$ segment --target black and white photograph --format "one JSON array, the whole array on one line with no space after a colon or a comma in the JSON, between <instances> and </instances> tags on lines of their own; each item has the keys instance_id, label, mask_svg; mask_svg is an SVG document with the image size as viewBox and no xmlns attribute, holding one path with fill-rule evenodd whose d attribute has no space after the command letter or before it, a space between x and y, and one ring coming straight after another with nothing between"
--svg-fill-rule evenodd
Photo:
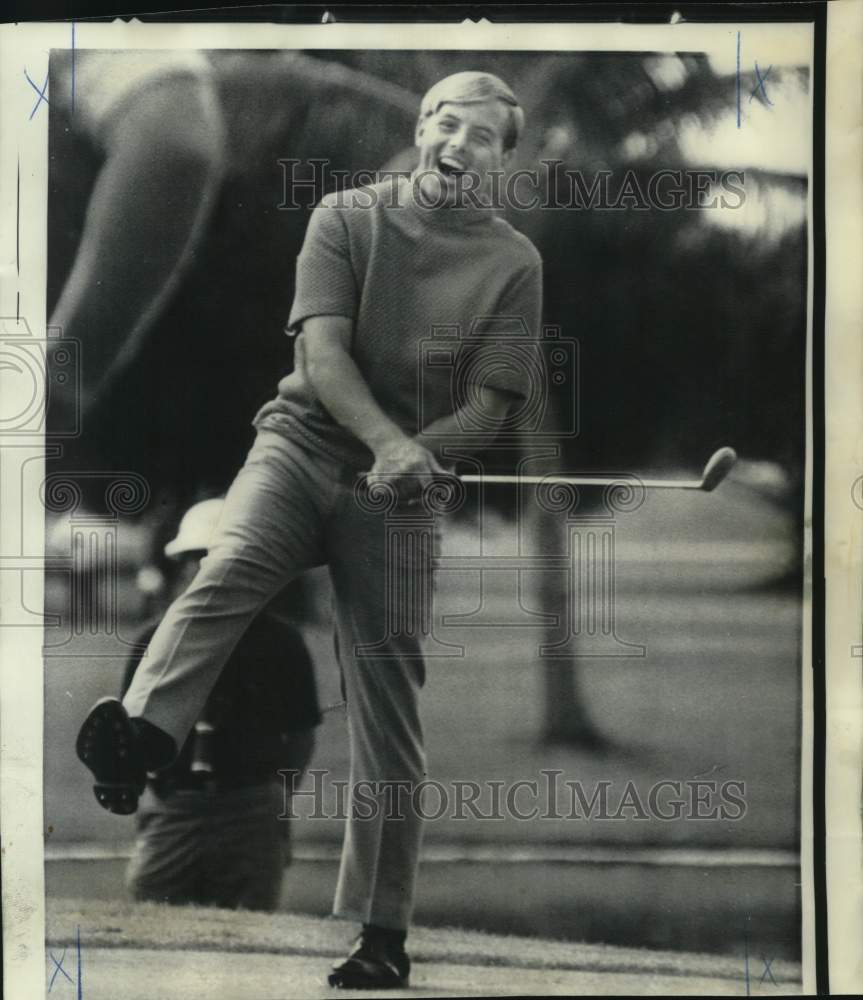
<instances>
[{"instance_id":1,"label":"black and white photograph","mask_svg":"<svg viewBox=\"0 0 863 1000\"><path fill-rule=\"evenodd\" d=\"M6 995L81 1000L369 996L786 995L826 991L823 924L825 663L822 655L824 370L824 69L817 4L775 21L652 24L342 24L326 15L320 25L35 24L1 83L16 85L14 148L0 162L5 227L2 302L3 696L14 664L34 697L3 717L40 745L36 772L4 744L5 814L20 769L36 789L16 802L41 825L37 857L22 863L36 882L44 949ZM847 519L859 513L852 474L844 494ZM4 897L4 954L16 946Z\"/></svg>"}]
</instances>

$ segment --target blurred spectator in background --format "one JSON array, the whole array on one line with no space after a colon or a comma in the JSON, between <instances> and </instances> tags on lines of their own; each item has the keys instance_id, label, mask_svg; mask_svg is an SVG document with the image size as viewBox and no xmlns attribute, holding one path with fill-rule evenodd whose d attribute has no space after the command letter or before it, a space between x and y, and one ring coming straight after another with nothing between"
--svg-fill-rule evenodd
<instances>
[{"instance_id":1,"label":"blurred spectator in background","mask_svg":"<svg viewBox=\"0 0 863 1000\"><path fill-rule=\"evenodd\" d=\"M283 791L297 783L309 762L314 744L314 728L321 720L312 661L298 629L280 618L273 603L258 616L237 645L193 730L174 763L149 778L136 817L138 836L126 879L135 899L273 911L279 904L284 866L290 861L289 839L290 821L278 817L286 813ZM221 511L222 499L212 499L194 505L183 518L177 535L164 549L176 567L171 597L181 594L195 575ZM136 654L127 665L122 692L128 688L141 658ZM157 627L154 620L137 639L144 648Z\"/></svg>"}]
</instances>

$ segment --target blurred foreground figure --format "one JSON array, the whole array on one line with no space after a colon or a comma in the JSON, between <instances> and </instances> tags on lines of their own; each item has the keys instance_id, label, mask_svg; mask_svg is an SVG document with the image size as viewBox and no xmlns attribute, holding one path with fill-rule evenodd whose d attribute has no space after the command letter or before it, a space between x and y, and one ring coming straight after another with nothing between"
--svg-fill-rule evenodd
<instances>
[{"instance_id":1,"label":"blurred foreground figure","mask_svg":"<svg viewBox=\"0 0 863 1000\"><path fill-rule=\"evenodd\" d=\"M119 51L84 50L58 58L52 95L72 129L86 136L102 160L89 197L77 251L49 323L83 344L84 409L86 413L103 390L136 360L146 337L161 316L200 249L214 209L225 166L225 126L211 66L201 52Z\"/></svg>"},{"instance_id":2,"label":"blurred foreground figure","mask_svg":"<svg viewBox=\"0 0 863 1000\"><path fill-rule=\"evenodd\" d=\"M284 791L299 781L312 755L315 727L320 721L313 665L298 630L280 619L271 606L254 620L234 650L199 719L173 764L150 776L137 813L138 837L126 879L135 899L273 911L278 906L284 866L290 861L289 840L290 820L277 818L285 812ZM178 562L172 596L183 592L196 574L224 503L216 498L194 505L184 516L177 537L166 546L165 555ZM128 689L140 660L136 655L127 666L123 689ZM138 639L147 644L158 623L154 621ZM289 772L283 780L278 771Z\"/></svg>"},{"instance_id":3,"label":"blurred foreground figure","mask_svg":"<svg viewBox=\"0 0 863 1000\"><path fill-rule=\"evenodd\" d=\"M298 53L86 50L71 52L52 52L47 306L52 327L80 345L82 398L53 398L53 427L65 426L80 414L81 436L65 439L63 453L51 465L66 470L132 470L148 479L153 495L166 494L180 511L201 497L224 493L255 437L250 418L272 394L274 379L291 371L294 346L283 330L294 292L294 266L314 204L332 187L337 172L374 168L397 149L415 118L415 97L359 72ZM86 482L82 486L91 505L101 502L101 495ZM312 172L313 161L328 163L327 171ZM368 136L378 136L370 159Z\"/></svg>"}]
</instances>

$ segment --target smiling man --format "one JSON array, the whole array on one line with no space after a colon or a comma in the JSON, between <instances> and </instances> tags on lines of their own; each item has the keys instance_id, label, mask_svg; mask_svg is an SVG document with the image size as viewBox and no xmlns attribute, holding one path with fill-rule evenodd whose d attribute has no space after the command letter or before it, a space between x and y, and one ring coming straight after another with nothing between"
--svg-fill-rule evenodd
<instances>
[{"instance_id":1,"label":"smiling man","mask_svg":"<svg viewBox=\"0 0 863 1000\"><path fill-rule=\"evenodd\" d=\"M457 365L421 369L422 348L435 326L458 327L465 336L478 316L520 317L534 336L540 334L541 258L531 243L491 209L459 204L459 185L471 175L478 191L509 161L524 119L510 88L490 73L457 73L433 86L423 101L415 136L421 163L413 176L325 197L312 215L297 266L296 295L287 325L300 334L297 366L255 418L256 442L228 493L209 553L188 590L172 605L155 634L122 704L107 698L93 708L79 736L78 753L96 777L99 803L115 812L134 810L145 773L163 767L185 739L237 642L264 605L292 578L312 566L328 563L335 593L337 629L349 721L352 789L380 788L374 812L349 810L333 914L362 923L358 946L328 977L333 986L360 988L404 987L410 974L405 939L413 908L422 823L415 809L392 808L392 789L414 789L427 778L418 696L426 675L418 632L391 634L392 573L405 574L394 591L427 594L427 582L407 553L388 552L384 517L359 507L353 487L358 473L394 484L407 503L441 471L439 445L459 433L460 414L454 410L453 378L480 379L483 410L492 428L529 389L527 374L494 362L495 341L476 343L467 375ZM476 354L491 351L488 366Z\"/></svg>"},{"instance_id":2,"label":"smiling man","mask_svg":"<svg viewBox=\"0 0 863 1000\"><path fill-rule=\"evenodd\" d=\"M453 413L451 382L460 375L437 368L422 369L423 407L418 404L417 370L421 347L435 326L458 327L464 337L478 316L520 316L533 336L539 336L542 260L532 243L490 208L477 204L475 193L488 192L495 171L501 172L509 161L523 125L524 115L508 85L490 73L462 72L441 80L424 97L414 137L421 157L413 174L326 196L313 213L297 266L297 291L287 326L301 334L306 363L280 382L276 399L262 407L255 424L305 441L355 468L371 469L370 478L405 474L418 486L440 469L428 446L459 431L458 415ZM511 401L529 391L522 375L505 366L483 382L484 408L491 421L504 418ZM483 372L482 359L473 355L470 371ZM497 343L471 345L494 353Z\"/></svg>"},{"instance_id":3,"label":"smiling man","mask_svg":"<svg viewBox=\"0 0 863 1000\"><path fill-rule=\"evenodd\" d=\"M509 162L524 124L523 112L509 88L496 77L484 73L464 72L445 78L430 89L423 100L416 132L416 143L420 153L419 164L413 180L426 204L443 206L489 204L488 196L495 172L499 175Z\"/></svg>"}]
</instances>

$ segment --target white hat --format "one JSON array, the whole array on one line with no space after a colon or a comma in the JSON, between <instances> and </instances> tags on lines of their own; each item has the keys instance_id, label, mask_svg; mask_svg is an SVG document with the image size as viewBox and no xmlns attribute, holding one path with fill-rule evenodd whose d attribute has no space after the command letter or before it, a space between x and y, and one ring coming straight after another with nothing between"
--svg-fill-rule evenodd
<instances>
[{"instance_id":1,"label":"white hat","mask_svg":"<svg viewBox=\"0 0 863 1000\"><path fill-rule=\"evenodd\" d=\"M225 501L221 498L215 498L195 504L186 512L181 521L177 536L165 546L164 555L172 558L188 552L208 550Z\"/></svg>"}]
</instances>

